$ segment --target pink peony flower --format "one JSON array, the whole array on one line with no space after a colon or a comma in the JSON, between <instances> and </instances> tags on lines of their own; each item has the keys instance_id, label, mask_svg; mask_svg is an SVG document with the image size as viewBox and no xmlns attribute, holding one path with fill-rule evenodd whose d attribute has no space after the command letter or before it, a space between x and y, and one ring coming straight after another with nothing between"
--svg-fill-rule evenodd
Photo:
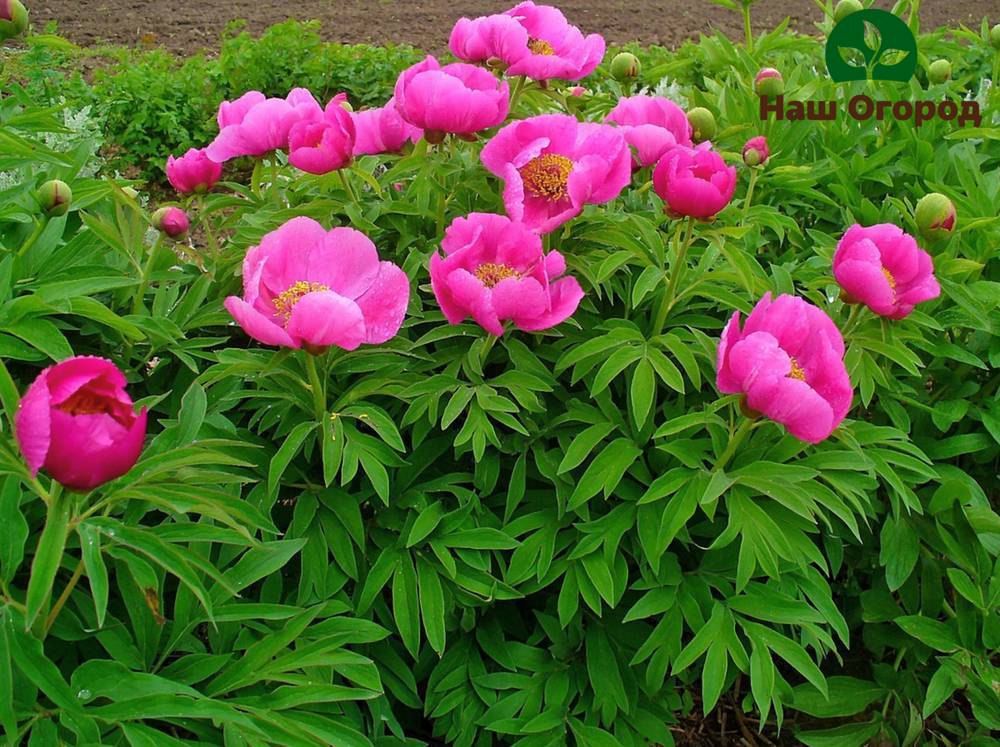
<instances>
[{"instance_id":1,"label":"pink peony flower","mask_svg":"<svg viewBox=\"0 0 1000 747\"><path fill-rule=\"evenodd\" d=\"M785 426L790 434L803 441L817 443L827 438L844 418L850 407L853 393L844 362L844 344L840 332L828 315L817 307L796 296L781 295L773 301L768 292L755 307L740 330L740 313L734 313L722 335L717 354L717 387L723 393L745 393L748 407Z\"/></svg>"},{"instance_id":2,"label":"pink peony flower","mask_svg":"<svg viewBox=\"0 0 1000 747\"><path fill-rule=\"evenodd\" d=\"M459 58L470 62L497 61L506 68L509 76L526 76L535 80L559 79L578 80L590 74L602 60L606 47L604 38L600 34L583 35L578 28L569 24L561 11L552 6L536 5L530 2L524 2L502 14L471 19L463 18L458 21L452 31L449 43L450 50Z\"/></svg>"},{"instance_id":3,"label":"pink peony flower","mask_svg":"<svg viewBox=\"0 0 1000 747\"><path fill-rule=\"evenodd\" d=\"M293 125L289 132L288 141L290 164L303 171L314 174L326 174L349 165L352 161L355 142L355 124L351 114L341 105L346 99L346 94L337 94L327 105L321 118L317 120L308 119L300 121Z\"/></svg>"},{"instance_id":4,"label":"pink peony flower","mask_svg":"<svg viewBox=\"0 0 1000 747\"><path fill-rule=\"evenodd\" d=\"M692 129L685 112L673 102L663 97L643 95L622 98L604 120L621 126L626 140L636 151L635 168L652 166L669 150L676 145L692 146Z\"/></svg>"},{"instance_id":5,"label":"pink peony flower","mask_svg":"<svg viewBox=\"0 0 1000 747\"><path fill-rule=\"evenodd\" d=\"M252 91L233 102L223 102L220 106L218 117L220 133L206 149L207 156L218 164L239 156L262 156L273 151L287 149L289 132L296 123L303 121L321 121L325 113L313 96L306 89L298 88L290 92L285 99L277 98L266 99L260 92Z\"/></svg>"},{"instance_id":6,"label":"pink peony flower","mask_svg":"<svg viewBox=\"0 0 1000 747\"><path fill-rule=\"evenodd\" d=\"M726 166L720 155L711 149L711 143L705 142L693 148L679 145L669 150L656 165L653 175L654 189L667 205L669 212L679 216L689 216L702 219L710 219L725 207L731 200L736 186L736 168Z\"/></svg>"},{"instance_id":7,"label":"pink peony flower","mask_svg":"<svg viewBox=\"0 0 1000 747\"><path fill-rule=\"evenodd\" d=\"M610 126L578 122L572 115L550 114L513 122L500 130L482 149L481 159L486 168L505 181L504 201L507 212L512 219L523 222L538 233L547 233L580 213L584 205L605 203L615 199L631 179L631 153L620 131Z\"/></svg>"},{"instance_id":8,"label":"pink peony flower","mask_svg":"<svg viewBox=\"0 0 1000 747\"><path fill-rule=\"evenodd\" d=\"M161 231L168 237L177 239L182 238L186 235L190 227L189 219L185 211L180 208L174 206L159 208L150 218L154 228Z\"/></svg>"},{"instance_id":9,"label":"pink peony flower","mask_svg":"<svg viewBox=\"0 0 1000 747\"><path fill-rule=\"evenodd\" d=\"M744 163L749 166L764 166L770 158L770 152L767 141L765 136L757 136L748 140L745 144L742 150L742 155Z\"/></svg>"},{"instance_id":10,"label":"pink peony flower","mask_svg":"<svg viewBox=\"0 0 1000 747\"><path fill-rule=\"evenodd\" d=\"M850 299L864 304L877 314L894 319L902 319L912 312L916 304L939 297L940 287L934 275L932 259L927 252L919 248L915 239L893 224L879 224L867 227L856 224L849 228L838 244L833 260L833 275Z\"/></svg>"},{"instance_id":11,"label":"pink peony flower","mask_svg":"<svg viewBox=\"0 0 1000 747\"><path fill-rule=\"evenodd\" d=\"M498 336L503 334L502 320L511 320L522 331L538 331L557 325L574 313L585 293L574 277L561 277L566 271L565 259L557 251L543 254L541 238L522 224L500 215L481 213L455 219L446 231L441 245L446 255L432 254L430 262L431 283L436 297L448 321L455 325L470 316L488 332Z\"/></svg>"},{"instance_id":12,"label":"pink peony flower","mask_svg":"<svg viewBox=\"0 0 1000 747\"><path fill-rule=\"evenodd\" d=\"M351 351L363 343L380 344L395 336L401 325L409 298L409 282L404 272L393 263L379 260L375 246L364 234L351 228L340 227L327 231L314 219L297 216L263 237L260 244L247 252L243 265L244 297L230 296L225 301L226 308L242 328L253 338L265 344L304 349L317 354L332 345Z\"/></svg>"},{"instance_id":13,"label":"pink peony flower","mask_svg":"<svg viewBox=\"0 0 1000 747\"><path fill-rule=\"evenodd\" d=\"M125 474L135 464L142 449L147 423L145 407L137 414L127 392L125 375L110 361L100 357L78 356L63 361L42 371L30 386L20 402L15 418L16 438L32 475L43 469L54 479L70 490L87 491Z\"/></svg>"},{"instance_id":14,"label":"pink peony flower","mask_svg":"<svg viewBox=\"0 0 1000 747\"><path fill-rule=\"evenodd\" d=\"M209 159L204 149L195 149L191 148L179 159L169 155L166 166L166 174L169 182L179 193L206 192L222 177L222 165Z\"/></svg>"},{"instance_id":15,"label":"pink peony flower","mask_svg":"<svg viewBox=\"0 0 1000 747\"><path fill-rule=\"evenodd\" d=\"M465 63L452 63L442 67L434 57L428 56L425 60L412 66L400 74L395 87L395 105L402 118L412 125L424 130L428 140L438 143L445 133L468 135L501 124L507 116L509 105L509 88L506 82L500 82L487 70Z\"/></svg>"},{"instance_id":16,"label":"pink peony flower","mask_svg":"<svg viewBox=\"0 0 1000 747\"><path fill-rule=\"evenodd\" d=\"M353 114L356 135L354 155L373 155L392 152L399 152L407 142L416 142L423 136L422 131L404 120L396 108L395 99L391 97L384 107L365 110Z\"/></svg>"}]
</instances>

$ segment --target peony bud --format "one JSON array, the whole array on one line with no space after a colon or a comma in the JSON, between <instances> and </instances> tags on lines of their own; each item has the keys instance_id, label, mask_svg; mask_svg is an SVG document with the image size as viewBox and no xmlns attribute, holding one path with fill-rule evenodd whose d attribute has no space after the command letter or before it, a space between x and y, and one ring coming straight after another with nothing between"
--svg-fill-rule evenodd
<instances>
[{"instance_id":1,"label":"peony bud","mask_svg":"<svg viewBox=\"0 0 1000 747\"><path fill-rule=\"evenodd\" d=\"M769 148L765 136L757 136L747 141L743 148L742 153L744 163L748 166L753 167L766 165L770 155Z\"/></svg>"},{"instance_id":2,"label":"peony bud","mask_svg":"<svg viewBox=\"0 0 1000 747\"><path fill-rule=\"evenodd\" d=\"M578 85L574 86L570 89L570 94L574 97L579 97L583 96L586 92L586 88Z\"/></svg>"},{"instance_id":3,"label":"peony bud","mask_svg":"<svg viewBox=\"0 0 1000 747\"><path fill-rule=\"evenodd\" d=\"M164 207L159 209L153 214L151 219L153 227L160 231L165 235L173 239L183 239L186 235L190 226L188 218L185 212L181 209L177 207Z\"/></svg>"},{"instance_id":4,"label":"peony bud","mask_svg":"<svg viewBox=\"0 0 1000 747\"><path fill-rule=\"evenodd\" d=\"M919 200L916 206L914 216L918 229L925 238L934 240L946 237L954 230L957 218L954 205L950 199L939 193L933 192L927 194Z\"/></svg>"},{"instance_id":5,"label":"peony bud","mask_svg":"<svg viewBox=\"0 0 1000 747\"><path fill-rule=\"evenodd\" d=\"M713 139L717 131L716 121L712 112L705 108L701 107L692 108L687 114L687 118L692 128L692 139L697 143Z\"/></svg>"},{"instance_id":6,"label":"peony bud","mask_svg":"<svg viewBox=\"0 0 1000 747\"><path fill-rule=\"evenodd\" d=\"M989 36L991 45L995 50L1000 51L1000 22L992 27L991 31Z\"/></svg>"},{"instance_id":7,"label":"peony bud","mask_svg":"<svg viewBox=\"0 0 1000 747\"><path fill-rule=\"evenodd\" d=\"M32 476L43 469L55 480L71 491L88 491L128 472L138 459L146 433L147 413L145 407L136 414L132 399L125 390L126 376L110 361L100 357L76 356L43 370L30 386L21 400L15 418L15 436Z\"/></svg>"},{"instance_id":8,"label":"peony bud","mask_svg":"<svg viewBox=\"0 0 1000 747\"><path fill-rule=\"evenodd\" d=\"M757 94L763 96L778 96L783 95L785 88L783 78L780 72L773 68L764 68L759 71L754 80L754 89Z\"/></svg>"},{"instance_id":9,"label":"peony bud","mask_svg":"<svg viewBox=\"0 0 1000 747\"><path fill-rule=\"evenodd\" d=\"M846 17L851 14L858 11L863 10L863 6L859 0L840 0L835 7L833 13L834 22L839 23Z\"/></svg>"},{"instance_id":10,"label":"peony bud","mask_svg":"<svg viewBox=\"0 0 1000 747\"><path fill-rule=\"evenodd\" d=\"M948 60L942 59L937 59L929 66L927 71L928 79L932 84L940 84L948 81L951 77L951 64Z\"/></svg>"},{"instance_id":11,"label":"peony bud","mask_svg":"<svg viewBox=\"0 0 1000 747\"><path fill-rule=\"evenodd\" d=\"M37 199L43 212L49 217L57 217L65 215L68 211L72 200L72 191L68 184L60 180L50 180L41 185L36 194Z\"/></svg>"},{"instance_id":12,"label":"peony bud","mask_svg":"<svg viewBox=\"0 0 1000 747\"><path fill-rule=\"evenodd\" d=\"M641 70L641 63L634 54L626 52L621 52L612 59L611 66L611 73L613 78L621 82L638 78Z\"/></svg>"},{"instance_id":13,"label":"peony bud","mask_svg":"<svg viewBox=\"0 0 1000 747\"><path fill-rule=\"evenodd\" d=\"M0 0L0 41L22 35L28 27L28 13L20 0Z\"/></svg>"}]
</instances>

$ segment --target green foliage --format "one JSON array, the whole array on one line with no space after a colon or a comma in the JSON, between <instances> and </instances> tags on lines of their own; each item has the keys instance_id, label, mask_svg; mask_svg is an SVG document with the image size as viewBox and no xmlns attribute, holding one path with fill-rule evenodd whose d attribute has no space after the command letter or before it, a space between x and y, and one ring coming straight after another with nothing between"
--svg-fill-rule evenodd
<instances>
[{"instance_id":1,"label":"green foliage","mask_svg":"<svg viewBox=\"0 0 1000 747\"><path fill-rule=\"evenodd\" d=\"M736 163L742 142L766 128L773 154L747 206L745 170L733 205L696 231L684 277L661 329L655 322L679 234L641 178L612 204L589 210L550 237L588 293L572 320L542 334L511 332L496 342L471 323L447 326L427 285L427 262L449 220L473 210L501 210L498 186L479 164L477 143L361 160L346 174L362 197L354 204L338 178L306 176L281 163L278 184L230 184L190 203L196 244L154 243L147 209L112 178L84 175L94 141L62 149L45 144L67 127L30 80L0 101L0 504L0 727L11 743L324 745L668 745L679 718L725 707L753 715L770 735L780 727L808 745L988 743L1000 723L995 652L1000 646L1000 519L993 506L1000 446L1000 264L1000 150L998 93L983 97L983 128L963 131L952 122L760 122L751 80L763 63L782 69L790 97L844 101L853 93L924 98L922 83L833 85L814 72L823 63L821 42L779 29L756 40L754 54L718 35L678 50L644 52L641 84L666 88L717 114L720 150ZM247 248L295 214L362 230L411 276L412 298L402 333L387 344L319 357L319 393L302 354L265 348L235 330L223 308ZM716 340L733 310L746 311L766 291L798 293L827 310L845 331L855 402L848 420L820 446L806 446L766 420L747 428L733 397L720 397L714 386ZM250 80L276 94L292 83L339 91L356 72L314 66L315 37L282 24L255 46L243 35L229 36L219 62L146 53L132 69L102 75L95 87L114 144L159 160L184 137L208 140L213 102ZM151 434L140 461L127 475L87 495L66 495L29 476L10 432L18 396L45 365L75 353L108 356L129 373L131 394L150 409ZM893 222L913 232L912 206L932 189L950 197L960 215L955 235L930 247L944 294L899 323L849 313L831 276L830 257L846 225ZM954 78L934 96L975 95L993 57L983 31L921 36L921 53L953 60ZM599 120L624 90L600 71L577 100L558 88L526 90L519 115L568 104ZM69 214L43 222L31 195L50 177L69 182L75 196ZM351 95L377 104L408 53L395 51ZM121 139L129 108L148 125ZM195 102L162 81L189 90L218 87ZM288 48L290 72L272 68Z\"/></svg>"}]
</instances>

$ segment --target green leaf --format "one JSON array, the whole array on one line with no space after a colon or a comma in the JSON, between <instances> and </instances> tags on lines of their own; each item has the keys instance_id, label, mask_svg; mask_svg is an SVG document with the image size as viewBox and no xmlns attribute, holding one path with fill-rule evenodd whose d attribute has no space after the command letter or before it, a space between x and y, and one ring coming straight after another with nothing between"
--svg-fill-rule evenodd
<instances>
[{"instance_id":1,"label":"green leaf","mask_svg":"<svg viewBox=\"0 0 1000 747\"><path fill-rule=\"evenodd\" d=\"M432 649L440 656L444 655L446 640L444 605L444 597L440 578L431 564L422 557L418 557L417 566L421 614L428 642Z\"/></svg>"},{"instance_id":2,"label":"green leaf","mask_svg":"<svg viewBox=\"0 0 1000 747\"><path fill-rule=\"evenodd\" d=\"M300 449L304 440L318 425L314 422L303 422L294 427L270 461L267 484L269 494L273 496L276 492L278 484L288 465Z\"/></svg>"},{"instance_id":3,"label":"green leaf","mask_svg":"<svg viewBox=\"0 0 1000 747\"><path fill-rule=\"evenodd\" d=\"M401 638L406 648L415 659L418 655L420 646L420 612L418 604L418 581L411 557L408 553L402 553L393 575L392 586L392 601L393 615Z\"/></svg>"},{"instance_id":4,"label":"green leaf","mask_svg":"<svg viewBox=\"0 0 1000 747\"><path fill-rule=\"evenodd\" d=\"M89 582L94 603L98 628L103 628L108 601L109 593L108 573L101 552L100 534L91 524L81 523L77 527L86 574Z\"/></svg>"},{"instance_id":5,"label":"green leaf","mask_svg":"<svg viewBox=\"0 0 1000 747\"><path fill-rule=\"evenodd\" d=\"M30 579L28 583L25 605L25 624L27 628L31 627L47 605L51 594L56 575L62 562L67 535L72 502L71 496L56 488L47 512L46 522L40 537L36 552L32 562Z\"/></svg>"},{"instance_id":6,"label":"green leaf","mask_svg":"<svg viewBox=\"0 0 1000 747\"><path fill-rule=\"evenodd\" d=\"M903 631L935 650L943 652L951 652L959 650L962 646L956 637L950 625L918 615L896 617L895 622Z\"/></svg>"}]
</instances>

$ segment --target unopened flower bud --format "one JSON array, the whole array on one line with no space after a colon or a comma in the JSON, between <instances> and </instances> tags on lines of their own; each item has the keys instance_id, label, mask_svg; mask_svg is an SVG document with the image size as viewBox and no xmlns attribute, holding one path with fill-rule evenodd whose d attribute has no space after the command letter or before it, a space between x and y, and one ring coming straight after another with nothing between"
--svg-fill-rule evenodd
<instances>
[{"instance_id":1,"label":"unopened flower bud","mask_svg":"<svg viewBox=\"0 0 1000 747\"><path fill-rule=\"evenodd\" d=\"M570 94L574 97L581 97L586 92L586 88L578 85L574 86L570 89Z\"/></svg>"},{"instance_id":2,"label":"unopened flower bud","mask_svg":"<svg viewBox=\"0 0 1000 747\"><path fill-rule=\"evenodd\" d=\"M991 46L996 50L1000 51L1000 22L992 27L989 35L990 41Z\"/></svg>"},{"instance_id":3,"label":"unopened flower bud","mask_svg":"<svg viewBox=\"0 0 1000 747\"><path fill-rule=\"evenodd\" d=\"M152 216L151 220L153 227L160 231L165 235L173 239L181 239L185 237L188 231L190 226L188 218L185 212L181 209L177 207L164 207L157 210Z\"/></svg>"},{"instance_id":4,"label":"unopened flower bud","mask_svg":"<svg viewBox=\"0 0 1000 747\"><path fill-rule=\"evenodd\" d=\"M508 64L498 57L492 56L485 61L486 66L491 70L502 72L506 70L508 66Z\"/></svg>"},{"instance_id":5,"label":"unopened flower bud","mask_svg":"<svg viewBox=\"0 0 1000 747\"><path fill-rule=\"evenodd\" d=\"M695 142L698 143L714 138L717 131L716 121L712 112L705 108L701 107L692 108L687 114L687 118L692 128L692 137Z\"/></svg>"},{"instance_id":6,"label":"unopened flower bud","mask_svg":"<svg viewBox=\"0 0 1000 747\"><path fill-rule=\"evenodd\" d=\"M743 148L742 153L744 163L748 166L752 167L765 165L769 159L770 153L766 138L763 136L757 136L747 141Z\"/></svg>"},{"instance_id":7,"label":"unopened flower bud","mask_svg":"<svg viewBox=\"0 0 1000 747\"><path fill-rule=\"evenodd\" d=\"M19 36L24 33L28 26L28 14L21 0L0 0L0 41Z\"/></svg>"},{"instance_id":8,"label":"unopened flower bud","mask_svg":"<svg viewBox=\"0 0 1000 747\"><path fill-rule=\"evenodd\" d=\"M933 84L940 84L948 81L951 77L951 63L945 59L937 59L928 68L928 80Z\"/></svg>"},{"instance_id":9,"label":"unopened flower bud","mask_svg":"<svg viewBox=\"0 0 1000 747\"><path fill-rule=\"evenodd\" d=\"M859 0L841 0L836 5L833 12L834 23L838 23L851 14L858 11L863 10L863 6Z\"/></svg>"},{"instance_id":10,"label":"unopened flower bud","mask_svg":"<svg viewBox=\"0 0 1000 747\"><path fill-rule=\"evenodd\" d=\"M928 239L938 239L943 238L951 234L955 227L957 218L954 205L950 199L942 194L933 192L927 194L919 200L916 206L914 215L917 226L922 235Z\"/></svg>"},{"instance_id":11,"label":"unopened flower bud","mask_svg":"<svg viewBox=\"0 0 1000 747\"><path fill-rule=\"evenodd\" d=\"M779 96L784 94L785 87L782 75L779 71L773 68L764 68L759 71L754 80L754 89L757 94L763 96Z\"/></svg>"},{"instance_id":12,"label":"unopened flower bud","mask_svg":"<svg viewBox=\"0 0 1000 747\"><path fill-rule=\"evenodd\" d=\"M641 70L641 64L637 57L633 54L628 52L621 52L612 59L611 66L611 73L613 78L621 82L638 78Z\"/></svg>"},{"instance_id":13,"label":"unopened flower bud","mask_svg":"<svg viewBox=\"0 0 1000 747\"><path fill-rule=\"evenodd\" d=\"M127 186L122 188L122 191L128 196L134 200L138 200L139 196L139 192L135 189Z\"/></svg>"},{"instance_id":14,"label":"unopened flower bud","mask_svg":"<svg viewBox=\"0 0 1000 747\"><path fill-rule=\"evenodd\" d=\"M36 194L37 199L42 210L47 217L56 217L65 215L68 211L72 200L72 191L68 184L60 180L50 180L41 185Z\"/></svg>"}]
</instances>

